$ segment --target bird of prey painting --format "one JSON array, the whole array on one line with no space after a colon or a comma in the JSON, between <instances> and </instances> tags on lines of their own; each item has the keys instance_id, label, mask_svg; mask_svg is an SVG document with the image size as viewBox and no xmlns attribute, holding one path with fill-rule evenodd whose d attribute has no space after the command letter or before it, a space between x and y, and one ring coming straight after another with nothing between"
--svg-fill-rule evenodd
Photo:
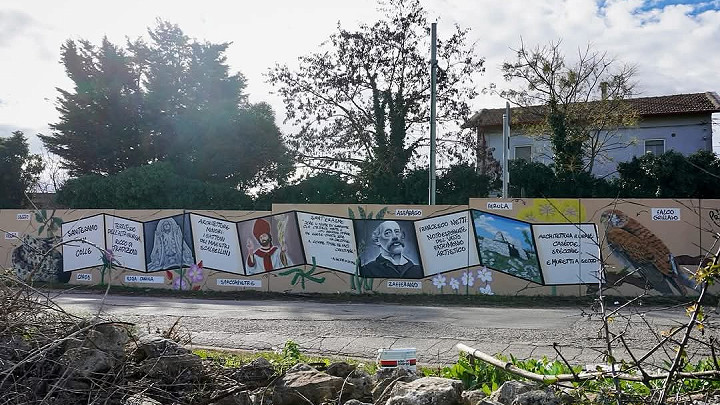
<instances>
[{"instance_id":1,"label":"bird of prey painting","mask_svg":"<svg viewBox=\"0 0 720 405\"><path fill-rule=\"evenodd\" d=\"M662 240L639 222L619 210L613 209L602 212L601 221L605 226L605 232L606 240L612 251L620 260L622 265L641 273L647 282L657 291L665 295L687 294L686 286L696 290L696 284L683 272L678 270L675 258Z\"/></svg>"}]
</instances>

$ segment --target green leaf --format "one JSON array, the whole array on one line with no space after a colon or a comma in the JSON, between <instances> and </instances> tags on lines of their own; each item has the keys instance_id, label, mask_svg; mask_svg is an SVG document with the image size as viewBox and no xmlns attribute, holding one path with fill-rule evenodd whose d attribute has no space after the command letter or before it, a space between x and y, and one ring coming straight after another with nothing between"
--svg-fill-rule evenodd
<instances>
[{"instance_id":1,"label":"green leaf","mask_svg":"<svg viewBox=\"0 0 720 405\"><path fill-rule=\"evenodd\" d=\"M388 210L388 208L387 207L383 207L382 209L377 212L376 217L378 219L383 219Z\"/></svg>"},{"instance_id":2,"label":"green leaf","mask_svg":"<svg viewBox=\"0 0 720 405\"><path fill-rule=\"evenodd\" d=\"M361 219L365 219L367 218L366 213L363 207L359 206L358 207L358 211Z\"/></svg>"},{"instance_id":3,"label":"green leaf","mask_svg":"<svg viewBox=\"0 0 720 405\"><path fill-rule=\"evenodd\" d=\"M348 208L348 215L350 219L355 219L355 215L352 209L350 208Z\"/></svg>"}]
</instances>

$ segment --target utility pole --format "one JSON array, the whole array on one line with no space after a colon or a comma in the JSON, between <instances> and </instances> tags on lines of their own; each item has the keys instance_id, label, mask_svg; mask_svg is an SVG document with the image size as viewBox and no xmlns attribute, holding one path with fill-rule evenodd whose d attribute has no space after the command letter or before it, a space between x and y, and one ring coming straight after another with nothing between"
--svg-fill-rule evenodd
<instances>
[{"instance_id":1,"label":"utility pole","mask_svg":"<svg viewBox=\"0 0 720 405\"><path fill-rule=\"evenodd\" d=\"M435 205L436 195L436 84L437 62L436 57L437 23L431 23L431 88L430 111L430 157L429 180L429 194L428 205Z\"/></svg>"},{"instance_id":2,"label":"utility pole","mask_svg":"<svg viewBox=\"0 0 720 405\"><path fill-rule=\"evenodd\" d=\"M509 155L510 119L510 109L509 102L506 102L506 106L502 124L503 134L502 141L503 145L502 156L503 161L502 164L502 198L509 198L508 185L509 187L509 169L508 165Z\"/></svg>"}]
</instances>

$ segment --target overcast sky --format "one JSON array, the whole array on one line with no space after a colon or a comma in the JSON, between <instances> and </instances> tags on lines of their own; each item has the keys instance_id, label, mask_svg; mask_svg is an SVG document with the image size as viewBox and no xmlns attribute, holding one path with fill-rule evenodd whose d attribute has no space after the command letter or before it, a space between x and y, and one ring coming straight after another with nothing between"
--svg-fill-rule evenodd
<instances>
[{"instance_id":1,"label":"overcast sky","mask_svg":"<svg viewBox=\"0 0 720 405\"><path fill-rule=\"evenodd\" d=\"M377 18L376 3L371 0L283 0L243 1L127 0L114 2L78 0L1 0L0 12L0 136L8 136L13 130L23 130L27 135L50 132L47 125L58 120L55 104L58 94L55 88L71 89L72 85L59 61L61 44L68 39L87 39L97 45L105 34L115 44L124 44L125 38L142 36L158 17L176 24L190 37L215 42L233 42L227 53L232 70L242 72L248 80L248 92L252 102L267 101L274 107L280 125L285 113L280 99L271 94L272 88L264 82L263 73L276 63L293 65L299 56L311 52L334 31L338 22L348 27ZM455 24L471 28L470 38L477 41L478 54L486 58L487 71L478 87L484 87L493 82L501 83L499 68L503 61L511 60L521 38L530 46L560 39L567 54L572 54L589 42L624 62L638 65L638 90L642 96L649 96L710 91L720 91L720 1L581 0L423 0L430 21L437 21L440 38ZM502 100L482 95L474 104L475 109L502 107ZM40 142L32 136L31 145L34 152L40 151Z\"/></svg>"}]
</instances>

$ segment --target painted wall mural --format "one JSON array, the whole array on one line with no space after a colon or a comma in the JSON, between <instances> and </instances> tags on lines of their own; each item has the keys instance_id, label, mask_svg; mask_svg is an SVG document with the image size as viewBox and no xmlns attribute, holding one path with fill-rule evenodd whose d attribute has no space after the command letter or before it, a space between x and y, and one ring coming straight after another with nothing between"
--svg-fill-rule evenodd
<instances>
[{"instance_id":1,"label":"painted wall mural","mask_svg":"<svg viewBox=\"0 0 720 405\"><path fill-rule=\"evenodd\" d=\"M143 228L143 224L137 221L109 215L105 215L105 237L107 248L112 253L112 257L116 264L122 267L139 271L145 272L147 269L145 258L145 249Z\"/></svg>"},{"instance_id":2,"label":"painted wall mural","mask_svg":"<svg viewBox=\"0 0 720 405\"><path fill-rule=\"evenodd\" d=\"M151 272L171 269L195 264L194 254L191 248L192 244L192 236L190 220L190 215L179 215L144 223L145 249L147 267L147 271Z\"/></svg>"},{"instance_id":3,"label":"painted wall mural","mask_svg":"<svg viewBox=\"0 0 720 405\"><path fill-rule=\"evenodd\" d=\"M360 275L364 277L381 278L419 279L424 277L423 267L421 263L417 242L415 236L413 221L403 220L367 219L365 220L355 220L354 226L359 247L360 269Z\"/></svg>"},{"instance_id":4,"label":"painted wall mural","mask_svg":"<svg viewBox=\"0 0 720 405\"><path fill-rule=\"evenodd\" d=\"M43 209L30 212L15 212L11 217L11 222L4 229L4 238L0 240L0 250L4 241L11 258L10 265L15 274L22 280L26 280L31 277L35 280L45 282L68 282L70 273L64 272L62 251L52 248L63 240L59 234L63 223L63 219L55 215L55 210L50 211ZM22 235L18 230L22 228L22 223L26 231Z\"/></svg>"},{"instance_id":5,"label":"painted wall mural","mask_svg":"<svg viewBox=\"0 0 720 405\"><path fill-rule=\"evenodd\" d=\"M297 219L294 212L290 212L251 220L238 223L237 228L240 240L244 242L241 246L244 266L247 275L257 274L285 268L305 263L302 246L298 229Z\"/></svg>"},{"instance_id":6,"label":"painted wall mural","mask_svg":"<svg viewBox=\"0 0 720 405\"><path fill-rule=\"evenodd\" d=\"M556 199L533 199L528 206L524 206L519 212L517 218L529 222L575 223L585 222L587 213L583 204L577 199Z\"/></svg>"},{"instance_id":7,"label":"painted wall mural","mask_svg":"<svg viewBox=\"0 0 720 405\"><path fill-rule=\"evenodd\" d=\"M338 217L298 212L297 216L306 258L315 258L314 265L344 272L353 275L356 271L357 251L353 224L352 220Z\"/></svg>"},{"instance_id":8,"label":"painted wall mural","mask_svg":"<svg viewBox=\"0 0 720 405\"><path fill-rule=\"evenodd\" d=\"M66 210L52 217L67 219L53 232L66 243L51 257L72 283L89 284L106 283L155 288L240 290L261 289L265 291L418 293L478 295L485 294L569 295L594 294L601 280L616 295L647 293L674 295L697 294L691 275L714 249L720 229L720 200L669 200L477 199L464 206L429 206L335 205L283 206L284 212L201 211L184 214L178 211L118 211ZM26 212L0 210L0 226L5 226L5 244L0 246L8 262L20 270L25 245L42 227L44 235L49 222ZM24 276L31 272L18 270Z\"/></svg>"},{"instance_id":9,"label":"painted wall mural","mask_svg":"<svg viewBox=\"0 0 720 405\"><path fill-rule=\"evenodd\" d=\"M453 270L475 266L480 264L477 248L471 233L472 226L469 211L461 212L424 219L415 222L415 230L424 267L424 276L428 276Z\"/></svg>"},{"instance_id":10,"label":"painted wall mural","mask_svg":"<svg viewBox=\"0 0 720 405\"><path fill-rule=\"evenodd\" d=\"M690 278L689 274L678 267L678 262L661 238L648 229L638 221L619 209L608 209L601 214L601 221L604 225L606 240L612 254L616 257L621 268L620 274L625 274L635 273L645 281L644 287L649 287L665 295L677 294L684 295L688 293L687 288L695 289L696 285ZM679 209L662 209L652 208L652 221L680 221Z\"/></svg>"},{"instance_id":11,"label":"painted wall mural","mask_svg":"<svg viewBox=\"0 0 720 405\"><path fill-rule=\"evenodd\" d=\"M538 224L532 226L535 244L540 261L545 285L583 284L598 283L601 277L601 249L595 224Z\"/></svg>"},{"instance_id":12,"label":"painted wall mural","mask_svg":"<svg viewBox=\"0 0 720 405\"><path fill-rule=\"evenodd\" d=\"M69 271L98 266L102 266L105 246L105 230L104 215L101 214L90 217L80 219L62 224L62 239L63 271Z\"/></svg>"},{"instance_id":13,"label":"painted wall mural","mask_svg":"<svg viewBox=\"0 0 720 405\"><path fill-rule=\"evenodd\" d=\"M532 234L532 224L525 222L477 210L472 210L473 223L475 232L478 251L483 265L501 272L542 285L542 273L539 266L538 257Z\"/></svg>"},{"instance_id":14,"label":"painted wall mural","mask_svg":"<svg viewBox=\"0 0 720 405\"><path fill-rule=\"evenodd\" d=\"M203 268L212 269L238 274L244 274L237 230L235 224L231 222L195 214L190 214L190 220L192 228L193 243L195 247L195 252L197 263L203 263L203 267L194 270L199 274Z\"/></svg>"}]
</instances>

